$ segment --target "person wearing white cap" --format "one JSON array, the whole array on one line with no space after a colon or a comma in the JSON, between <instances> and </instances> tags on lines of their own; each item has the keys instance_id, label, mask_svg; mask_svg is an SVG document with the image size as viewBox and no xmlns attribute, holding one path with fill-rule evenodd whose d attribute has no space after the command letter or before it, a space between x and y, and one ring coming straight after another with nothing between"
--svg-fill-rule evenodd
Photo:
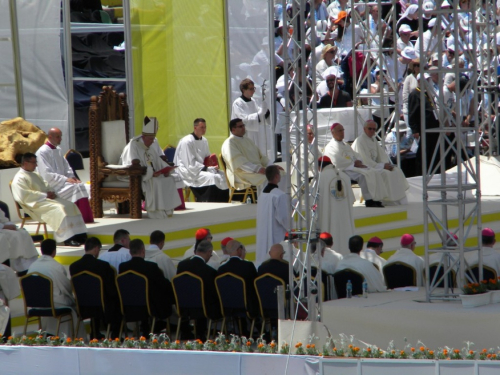
<instances>
[{"instance_id":1,"label":"person wearing white cap","mask_svg":"<svg viewBox=\"0 0 500 375\"><path fill-rule=\"evenodd\" d=\"M399 27L398 31L399 37L397 40L397 54L401 54L405 47L413 47L413 43L410 42L411 34L412 31L409 25L405 24L403 24Z\"/></svg>"},{"instance_id":2,"label":"person wearing white cap","mask_svg":"<svg viewBox=\"0 0 500 375\"><path fill-rule=\"evenodd\" d=\"M175 208L182 204L176 188L176 182L169 172L162 173L163 169L169 166L161 157L156 147L151 147L155 141L158 128L158 122L156 118L146 116L143 123L142 134L134 137L124 149L120 158L121 165L131 165L133 160L138 158L140 165L147 168L146 174L142 176L142 189L145 196L145 205L149 218L160 219L171 217ZM122 177L121 180L127 179Z\"/></svg>"},{"instance_id":3,"label":"person wearing white cap","mask_svg":"<svg viewBox=\"0 0 500 375\"><path fill-rule=\"evenodd\" d=\"M337 66L337 63L335 62L337 54L337 47L334 45L327 44L322 46L321 58L316 67L316 79L318 84L324 79L322 75L325 70L332 66Z\"/></svg>"},{"instance_id":4,"label":"person wearing white cap","mask_svg":"<svg viewBox=\"0 0 500 375\"><path fill-rule=\"evenodd\" d=\"M402 24L406 24L410 27L412 31L411 36L413 37L417 37L418 35L418 16L419 12L418 11L419 7L415 4L410 4L406 9L404 13L402 14L400 19L398 21L396 27L398 31L399 29Z\"/></svg>"},{"instance_id":5,"label":"person wearing white cap","mask_svg":"<svg viewBox=\"0 0 500 375\"><path fill-rule=\"evenodd\" d=\"M437 50L437 45L438 41L437 34L438 29L436 23L436 18L429 19L428 26L430 28L423 33L423 50L425 54L422 60L426 60L427 58L431 56L434 51ZM416 49L415 50L418 56L420 53L420 39L418 37L415 45ZM445 49L444 41L442 41L442 49Z\"/></svg>"},{"instance_id":6,"label":"person wearing white cap","mask_svg":"<svg viewBox=\"0 0 500 375\"><path fill-rule=\"evenodd\" d=\"M323 74L325 78L328 89L328 92L322 96L317 104L317 109L324 108L334 108L353 107L352 99L349 93L340 89L339 86L344 83L341 79L341 71L336 65L327 69Z\"/></svg>"}]
</instances>

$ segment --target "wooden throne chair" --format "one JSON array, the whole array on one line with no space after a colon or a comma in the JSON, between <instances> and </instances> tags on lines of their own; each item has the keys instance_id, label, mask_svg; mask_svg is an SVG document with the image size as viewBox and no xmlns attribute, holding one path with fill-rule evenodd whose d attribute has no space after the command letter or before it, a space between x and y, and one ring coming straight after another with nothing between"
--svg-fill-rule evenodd
<instances>
[{"instance_id":1,"label":"wooden throne chair","mask_svg":"<svg viewBox=\"0 0 500 375\"><path fill-rule=\"evenodd\" d=\"M135 219L142 218L141 202L142 198L141 176L146 173L146 167L140 166L139 160L133 160L133 164L129 166L118 165L123 148L129 143L129 112L125 93L116 94L112 86L104 86L100 95L91 97L89 113L90 174L91 186L91 207L95 218L103 218L103 200L114 203L119 205L119 213L126 213L130 210L130 217ZM128 181L118 180L119 176L128 177Z\"/></svg>"}]
</instances>

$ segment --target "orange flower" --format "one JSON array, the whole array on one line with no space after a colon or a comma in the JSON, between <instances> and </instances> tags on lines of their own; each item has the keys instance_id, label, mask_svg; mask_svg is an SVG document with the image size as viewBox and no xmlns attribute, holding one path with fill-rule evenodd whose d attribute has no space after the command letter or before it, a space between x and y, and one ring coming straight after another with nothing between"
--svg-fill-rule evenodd
<instances>
[{"instance_id":1,"label":"orange flower","mask_svg":"<svg viewBox=\"0 0 500 375\"><path fill-rule=\"evenodd\" d=\"M371 348L367 348L367 352L371 352Z\"/></svg>"},{"instance_id":2,"label":"orange flower","mask_svg":"<svg viewBox=\"0 0 500 375\"><path fill-rule=\"evenodd\" d=\"M175 343L177 345L181 344L180 343L180 340L176 340Z\"/></svg>"},{"instance_id":3,"label":"orange flower","mask_svg":"<svg viewBox=\"0 0 500 375\"><path fill-rule=\"evenodd\" d=\"M460 350L458 349L454 349L454 353L456 354L460 353Z\"/></svg>"},{"instance_id":4,"label":"orange flower","mask_svg":"<svg viewBox=\"0 0 500 375\"><path fill-rule=\"evenodd\" d=\"M474 351L473 350L469 350L469 354L472 354L470 355L474 354Z\"/></svg>"},{"instance_id":5,"label":"orange flower","mask_svg":"<svg viewBox=\"0 0 500 375\"><path fill-rule=\"evenodd\" d=\"M249 348L250 347L252 343L249 341L248 340L246 344Z\"/></svg>"},{"instance_id":6,"label":"orange flower","mask_svg":"<svg viewBox=\"0 0 500 375\"><path fill-rule=\"evenodd\" d=\"M482 351L484 353L488 352L486 351L488 350L484 348Z\"/></svg>"},{"instance_id":7,"label":"orange flower","mask_svg":"<svg viewBox=\"0 0 500 375\"><path fill-rule=\"evenodd\" d=\"M496 354L492 354L492 358L494 359L498 356Z\"/></svg>"},{"instance_id":8,"label":"orange flower","mask_svg":"<svg viewBox=\"0 0 500 375\"><path fill-rule=\"evenodd\" d=\"M488 353L487 358L491 358L492 356L493 355L489 354Z\"/></svg>"},{"instance_id":9,"label":"orange flower","mask_svg":"<svg viewBox=\"0 0 500 375\"><path fill-rule=\"evenodd\" d=\"M303 343L299 342L294 346L297 348L301 347L303 345L301 344Z\"/></svg>"},{"instance_id":10,"label":"orange flower","mask_svg":"<svg viewBox=\"0 0 500 375\"><path fill-rule=\"evenodd\" d=\"M307 343L306 348L310 349L308 348L311 348L311 346L312 345L308 344Z\"/></svg>"},{"instance_id":11,"label":"orange flower","mask_svg":"<svg viewBox=\"0 0 500 375\"><path fill-rule=\"evenodd\" d=\"M333 351L337 351L336 346L335 348L334 346Z\"/></svg>"},{"instance_id":12,"label":"orange flower","mask_svg":"<svg viewBox=\"0 0 500 375\"><path fill-rule=\"evenodd\" d=\"M272 348L273 348L277 345L276 344L275 342L271 342L269 346Z\"/></svg>"},{"instance_id":13,"label":"orange flower","mask_svg":"<svg viewBox=\"0 0 500 375\"><path fill-rule=\"evenodd\" d=\"M434 351L430 350L429 349L429 354L432 355L434 355Z\"/></svg>"},{"instance_id":14,"label":"orange flower","mask_svg":"<svg viewBox=\"0 0 500 375\"><path fill-rule=\"evenodd\" d=\"M405 353L405 351L403 350L402 351L401 349L400 354L402 357Z\"/></svg>"},{"instance_id":15,"label":"orange flower","mask_svg":"<svg viewBox=\"0 0 500 375\"><path fill-rule=\"evenodd\" d=\"M354 347L354 351L356 351L356 352L360 350L360 348L358 347Z\"/></svg>"},{"instance_id":16,"label":"orange flower","mask_svg":"<svg viewBox=\"0 0 500 375\"><path fill-rule=\"evenodd\" d=\"M140 341L146 341L146 338L143 336L141 336L140 339Z\"/></svg>"},{"instance_id":17,"label":"orange flower","mask_svg":"<svg viewBox=\"0 0 500 375\"><path fill-rule=\"evenodd\" d=\"M68 337L66 340L67 343L71 343L72 341L72 339Z\"/></svg>"},{"instance_id":18,"label":"orange flower","mask_svg":"<svg viewBox=\"0 0 500 375\"><path fill-rule=\"evenodd\" d=\"M447 355L448 354L448 350L446 349L444 349L443 352L444 355Z\"/></svg>"},{"instance_id":19,"label":"orange flower","mask_svg":"<svg viewBox=\"0 0 500 375\"><path fill-rule=\"evenodd\" d=\"M119 338L115 338L114 342L115 341L116 342L120 342L120 339Z\"/></svg>"},{"instance_id":20,"label":"orange flower","mask_svg":"<svg viewBox=\"0 0 500 375\"><path fill-rule=\"evenodd\" d=\"M153 339L152 343L157 344L158 342L159 341L155 338L156 339Z\"/></svg>"},{"instance_id":21,"label":"orange flower","mask_svg":"<svg viewBox=\"0 0 500 375\"><path fill-rule=\"evenodd\" d=\"M54 336L56 337L53 339L58 340L61 338L59 336Z\"/></svg>"},{"instance_id":22,"label":"orange flower","mask_svg":"<svg viewBox=\"0 0 500 375\"><path fill-rule=\"evenodd\" d=\"M169 345L169 342L167 341L165 341L165 345Z\"/></svg>"},{"instance_id":23,"label":"orange flower","mask_svg":"<svg viewBox=\"0 0 500 375\"><path fill-rule=\"evenodd\" d=\"M41 335L39 335L38 338L41 339L44 337Z\"/></svg>"},{"instance_id":24,"label":"orange flower","mask_svg":"<svg viewBox=\"0 0 500 375\"><path fill-rule=\"evenodd\" d=\"M350 344L348 347L350 348L348 349L352 349L353 347L354 346Z\"/></svg>"},{"instance_id":25,"label":"orange flower","mask_svg":"<svg viewBox=\"0 0 500 375\"><path fill-rule=\"evenodd\" d=\"M258 347L259 349L264 347L264 345L265 344L261 343L257 345L259 346Z\"/></svg>"},{"instance_id":26,"label":"orange flower","mask_svg":"<svg viewBox=\"0 0 500 375\"><path fill-rule=\"evenodd\" d=\"M127 337L123 340L125 341L129 341L129 338Z\"/></svg>"},{"instance_id":27,"label":"orange flower","mask_svg":"<svg viewBox=\"0 0 500 375\"><path fill-rule=\"evenodd\" d=\"M414 352L415 352L415 348L413 347L411 347L411 351Z\"/></svg>"},{"instance_id":28,"label":"orange flower","mask_svg":"<svg viewBox=\"0 0 500 375\"><path fill-rule=\"evenodd\" d=\"M395 354L395 350L391 350L391 354Z\"/></svg>"},{"instance_id":29,"label":"orange flower","mask_svg":"<svg viewBox=\"0 0 500 375\"><path fill-rule=\"evenodd\" d=\"M315 344L311 344L311 347L314 348L315 348Z\"/></svg>"},{"instance_id":30,"label":"orange flower","mask_svg":"<svg viewBox=\"0 0 500 375\"><path fill-rule=\"evenodd\" d=\"M425 349L422 345L420 348L421 353L422 352L426 350Z\"/></svg>"},{"instance_id":31,"label":"orange flower","mask_svg":"<svg viewBox=\"0 0 500 375\"><path fill-rule=\"evenodd\" d=\"M481 283L486 284L489 282L486 280L481 280Z\"/></svg>"}]
</instances>

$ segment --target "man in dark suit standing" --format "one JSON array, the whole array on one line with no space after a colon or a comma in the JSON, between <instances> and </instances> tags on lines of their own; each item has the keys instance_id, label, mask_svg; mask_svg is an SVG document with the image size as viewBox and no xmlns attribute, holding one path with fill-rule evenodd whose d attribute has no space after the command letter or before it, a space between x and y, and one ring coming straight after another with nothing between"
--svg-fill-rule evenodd
<instances>
[{"instance_id":1,"label":"man in dark suit standing","mask_svg":"<svg viewBox=\"0 0 500 375\"><path fill-rule=\"evenodd\" d=\"M289 284L289 263L283 259L285 252L281 244L274 244L269 251L270 258L261 264L258 269L258 277L266 273L269 273L283 280L286 286Z\"/></svg>"},{"instance_id":2,"label":"man in dark suit standing","mask_svg":"<svg viewBox=\"0 0 500 375\"><path fill-rule=\"evenodd\" d=\"M70 265L69 270L72 277L81 272L86 271L91 272L101 277L103 285L105 309L105 321L111 323L112 333L112 337L118 337L119 333L120 319L120 314L119 299L115 281L115 272L108 262L97 259L102 246L100 240L94 237L86 239L84 248L85 253L81 259L76 261ZM91 332L92 338L99 338L99 332Z\"/></svg>"},{"instance_id":3,"label":"man in dark suit standing","mask_svg":"<svg viewBox=\"0 0 500 375\"><path fill-rule=\"evenodd\" d=\"M219 300L215 285L215 278L217 275L217 271L206 264L211 258L213 251L213 246L210 240L202 240L195 249L195 255L181 261L178 265L177 270L177 274L187 271L199 276L203 280L204 290L204 298L208 316L213 319L219 318L221 316ZM206 319L196 319L196 330L199 334L203 334L206 329L207 324ZM189 329L186 321L182 326L183 335L187 335L189 338Z\"/></svg>"},{"instance_id":4,"label":"man in dark suit standing","mask_svg":"<svg viewBox=\"0 0 500 375\"><path fill-rule=\"evenodd\" d=\"M173 302L173 293L171 284L169 280L165 278L163 273L156 263L150 262L145 260L145 246L142 240L138 239L130 240L130 252L132 259L126 262L121 263L119 267L120 274L130 270L137 272L143 275L148 279L149 292L149 299L153 314L158 318L163 319L171 315L171 309Z\"/></svg>"}]
</instances>

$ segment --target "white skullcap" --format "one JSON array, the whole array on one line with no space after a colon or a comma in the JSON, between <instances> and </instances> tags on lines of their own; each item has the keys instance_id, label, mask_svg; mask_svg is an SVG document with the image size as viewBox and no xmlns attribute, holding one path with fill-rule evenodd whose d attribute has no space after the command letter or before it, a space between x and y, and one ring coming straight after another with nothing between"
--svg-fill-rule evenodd
<instances>
[{"instance_id":1,"label":"white skullcap","mask_svg":"<svg viewBox=\"0 0 500 375\"><path fill-rule=\"evenodd\" d=\"M326 79L328 76L333 75L338 78L342 77L342 72L338 66L331 66L325 70L322 74L323 79Z\"/></svg>"}]
</instances>

